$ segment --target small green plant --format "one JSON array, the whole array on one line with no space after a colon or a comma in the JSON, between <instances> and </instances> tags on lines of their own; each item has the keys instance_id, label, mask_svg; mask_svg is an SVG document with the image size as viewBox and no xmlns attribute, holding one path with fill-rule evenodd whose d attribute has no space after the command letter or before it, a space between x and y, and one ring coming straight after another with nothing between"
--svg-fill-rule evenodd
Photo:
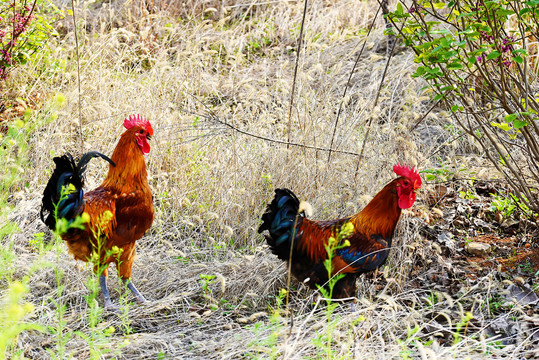
<instances>
[{"instance_id":1,"label":"small green plant","mask_svg":"<svg viewBox=\"0 0 539 360\"><path fill-rule=\"evenodd\" d=\"M333 358L333 350L332 346L333 338L333 330L338 322L339 322L337 318L332 320L332 316L339 303L332 302L333 290L338 281L347 275L341 273L333 274L334 270L333 265L333 259L337 250L351 246L348 238L355 230L354 225L350 222L346 222L339 229L336 237L330 237L325 247L328 256L327 257L323 264L328 274L328 282L323 286L317 285L319 291L326 300L326 314L328 325L323 334L319 334L318 338L314 339L313 342L316 346L324 350L327 359Z\"/></svg>"},{"instance_id":2,"label":"small green plant","mask_svg":"<svg viewBox=\"0 0 539 360\"><path fill-rule=\"evenodd\" d=\"M477 198L477 193L476 195L475 191L470 190L466 190L464 191L460 191L459 194L462 199L473 200Z\"/></svg>"},{"instance_id":3,"label":"small green plant","mask_svg":"<svg viewBox=\"0 0 539 360\"><path fill-rule=\"evenodd\" d=\"M210 302L212 297L212 289L209 287L216 282L216 277L217 276L213 275L200 274L201 281L200 279L199 282L201 286L203 291L203 295L207 304Z\"/></svg>"},{"instance_id":4,"label":"small green plant","mask_svg":"<svg viewBox=\"0 0 539 360\"><path fill-rule=\"evenodd\" d=\"M523 196L518 197L513 194L509 192L507 195L499 194L491 194L493 198L491 205L491 211L497 211L501 214L503 218L507 218L512 216L516 212L514 211L519 211L523 216L528 217L537 217L537 213L531 210L529 206L529 201Z\"/></svg>"},{"instance_id":5,"label":"small green plant","mask_svg":"<svg viewBox=\"0 0 539 360\"><path fill-rule=\"evenodd\" d=\"M32 322L25 322L24 318L34 310L34 305L28 302L22 303L25 295L29 291L27 286L24 282L16 281L9 285L6 295L0 299L0 360L8 358L16 358L16 352L10 351L16 348L16 343L18 335L23 331L32 330L44 331L44 328Z\"/></svg>"},{"instance_id":6,"label":"small green plant","mask_svg":"<svg viewBox=\"0 0 539 360\"><path fill-rule=\"evenodd\" d=\"M435 291L431 291L431 292L425 299L429 307L434 308L436 304L440 301L440 297L439 293Z\"/></svg>"},{"instance_id":7,"label":"small green plant","mask_svg":"<svg viewBox=\"0 0 539 360\"><path fill-rule=\"evenodd\" d=\"M454 171L450 170L448 165L442 161L439 163L441 164L439 168L427 169L421 170L420 173L424 175L427 181L436 181L441 182L446 181L450 179L454 176Z\"/></svg>"},{"instance_id":8,"label":"small green plant","mask_svg":"<svg viewBox=\"0 0 539 360\"><path fill-rule=\"evenodd\" d=\"M524 216L528 217L537 218L539 215L538 213L531 210L529 201L522 193L521 196L516 196L512 193L509 193L509 195L512 199L519 210Z\"/></svg>"},{"instance_id":9,"label":"small green plant","mask_svg":"<svg viewBox=\"0 0 539 360\"><path fill-rule=\"evenodd\" d=\"M97 240L97 245L89 259L93 269L97 269L97 275L92 274L88 277L86 283L89 293L85 298L89 307L88 317L89 327L89 334L79 333L77 334L88 343L90 350L90 359L101 359L104 355L112 352L116 355L121 354L121 349L127 345L127 342L122 343L115 347L114 352L110 345L110 337L117 331L112 325L103 330L100 326L103 322L103 310L99 305L97 300L99 296L101 289L99 282L99 278L104 271L108 266L108 264L102 264L100 259L113 257L118 259L118 264L122 250L115 246L110 249L105 249L104 244L107 242L102 233L112 219L112 213L109 211L105 211L100 218L96 227L92 230ZM125 334L129 334L132 332L131 321L128 315L129 306L126 300L126 285L122 283L124 290L120 298L121 307L118 316L121 322Z\"/></svg>"},{"instance_id":10,"label":"small green plant","mask_svg":"<svg viewBox=\"0 0 539 360\"><path fill-rule=\"evenodd\" d=\"M461 340L461 332L462 330L465 336L466 334L467 328L470 321L474 318L472 313L470 312L466 312L462 318L456 325L456 332L455 330L453 345L458 344Z\"/></svg>"},{"instance_id":11,"label":"small green plant","mask_svg":"<svg viewBox=\"0 0 539 360\"><path fill-rule=\"evenodd\" d=\"M84 213L71 221L58 217L58 204L65 199L73 190L68 186L62 187L59 202L54 206L53 215L56 220L56 226L53 232L55 237L56 266L55 267L56 289L56 297L50 301L55 305L56 309L57 321L56 326L50 328L56 336L56 351L48 349L52 357L59 359L65 358L66 354L66 345L73 335L70 331L66 331L66 321L64 316L67 308L64 302L64 298L63 294L66 286L63 284L64 274L60 266L60 254L62 253L61 242L61 235L67 232L71 229L84 229L86 224L90 220L88 214Z\"/></svg>"},{"instance_id":12,"label":"small green plant","mask_svg":"<svg viewBox=\"0 0 539 360\"><path fill-rule=\"evenodd\" d=\"M487 301L489 314L496 315L500 314L503 307L503 302L499 294L495 294L497 295L490 296Z\"/></svg>"},{"instance_id":13,"label":"small green plant","mask_svg":"<svg viewBox=\"0 0 539 360\"><path fill-rule=\"evenodd\" d=\"M491 349L497 349L497 350L505 348L507 346L500 340L496 340L487 343L487 348L485 352L486 355L493 355L493 353Z\"/></svg>"},{"instance_id":14,"label":"small green plant","mask_svg":"<svg viewBox=\"0 0 539 360\"><path fill-rule=\"evenodd\" d=\"M5 281L3 280L12 281L14 269L12 265L13 261L17 258L15 254L10 247L6 246L0 246L0 280ZM7 230L9 230L7 226L3 228L0 228L0 233L8 234Z\"/></svg>"},{"instance_id":15,"label":"small green plant","mask_svg":"<svg viewBox=\"0 0 539 360\"><path fill-rule=\"evenodd\" d=\"M350 221L342 225L336 237L330 237L324 246L328 256L323 264L328 274L327 290L324 286L317 286L322 295L327 299L328 305L331 305L331 299L333 295L333 290L336 283L346 275L341 273L333 275L333 260L336 250L342 249L350 246L350 242L346 239L355 231L354 225Z\"/></svg>"},{"instance_id":16,"label":"small green plant","mask_svg":"<svg viewBox=\"0 0 539 360\"><path fill-rule=\"evenodd\" d=\"M431 345L434 340L430 340L426 341L422 340L418 335L418 334L421 329L419 325L416 325L412 328L407 327L407 336L405 340L397 339L397 343L401 346L400 354L401 358L405 360L410 360L415 359L414 352L410 345L414 347L418 347L421 343L422 347Z\"/></svg>"},{"instance_id":17,"label":"small green plant","mask_svg":"<svg viewBox=\"0 0 539 360\"><path fill-rule=\"evenodd\" d=\"M534 270L532 265L529 260L522 264L519 264L518 267L521 271L527 274L532 275L534 274Z\"/></svg>"},{"instance_id":18,"label":"small green plant","mask_svg":"<svg viewBox=\"0 0 539 360\"><path fill-rule=\"evenodd\" d=\"M45 248L45 244L44 240L45 234L44 232L41 232L33 234L33 238L29 240L29 242L30 246L34 249L40 254L44 253L46 251Z\"/></svg>"},{"instance_id":19,"label":"small green plant","mask_svg":"<svg viewBox=\"0 0 539 360\"><path fill-rule=\"evenodd\" d=\"M510 197L506 197L500 194L491 194L493 198L491 205L491 209L494 211L498 211L505 218L510 217L514 212L516 210L516 206Z\"/></svg>"},{"instance_id":20,"label":"small green plant","mask_svg":"<svg viewBox=\"0 0 539 360\"><path fill-rule=\"evenodd\" d=\"M275 305L270 310L269 324L265 327L263 322L258 322L253 325L251 329L256 336L256 340L248 344L249 348L253 348L246 355L254 359L259 359L263 353L263 358L274 359L279 358L279 350L278 346L279 340L282 336L284 326L283 323L282 310L285 306L288 292L286 289L281 289L275 299ZM269 336L264 334L269 331Z\"/></svg>"},{"instance_id":21,"label":"small green plant","mask_svg":"<svg viewBox=\"0 0 539 360\"><path fill-rule=\"evenodd\" d=\"M415 334L419 331L419 327L417 324L413 329L408 328L407 331L407 336L406 340L397 339L397 343L399 344L401 348L400 353L401 358L404 360L412 360L413 358L413 353L412 349L409 348L409 344L415 339Z\"/></svg>"}]
</instances>

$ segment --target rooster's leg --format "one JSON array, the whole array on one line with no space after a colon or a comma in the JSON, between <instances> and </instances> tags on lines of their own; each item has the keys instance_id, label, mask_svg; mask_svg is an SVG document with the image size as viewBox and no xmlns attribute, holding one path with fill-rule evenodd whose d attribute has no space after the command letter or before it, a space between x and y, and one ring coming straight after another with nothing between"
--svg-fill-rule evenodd
<instances>
[{"instance_id":1,"label":"rooster's leg","mask_svg":"<svg viewBox=\"0 0 539 360\"><path fill-rule=\"evenodd\" d=\"M141 303L145 303L147 301L144 297L137 289L130 279L132 274L132 268L134 259L136 254L135 247L135 242L133 242L123 247L123 251L119 260L117 263L117 267L119 270L119 276L123 281L125 285L129 288L136 298L137 302Z\"/></svg>"},{"instance_id":2,"label":"rooster's leg","mask_svg":"<svg viewBox=\"0 0 539 360\"><path fill-rule=\"evenodd\" d=\"M102 293L104 298L105 306L106 309L115 309L110 297L109 291L107 287L106 281L106 277L103 273L100 276L100 285Z\"/></svg>"},{"instance_id":3,"label":"rooster's leg","mask_svg":"<svg viewBox=\"0 0 539 360\"><path fill-rule=\"evenodd\" d=\"M123 279L124 283L131 291L135 296L138 302L141 303L145 303L146 301L146 300L143 295L139 292L135 286L130 280L131 279Z\"/></svg>"}]
</instances>

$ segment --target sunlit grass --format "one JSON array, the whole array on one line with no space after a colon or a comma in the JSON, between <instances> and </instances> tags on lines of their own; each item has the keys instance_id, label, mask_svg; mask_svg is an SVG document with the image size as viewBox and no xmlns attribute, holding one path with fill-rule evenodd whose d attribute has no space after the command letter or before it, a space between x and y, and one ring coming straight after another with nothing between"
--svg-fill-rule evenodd
<instances>
[{"instance_id":1,"label":"sunlit grass","mask_svg":"<svg viewBox=\"0 0 539 360\"><path fill-rule=\"evenodd\" d=\"M467 299L442 300L435 304L424 302L431 290L411 288L409 276L413 264L438 257L436 247L422 239L409 214L402 219L384 275L387 281L380 290L374 280L360 278L356 309L344 305L328 309L316 299L318 294L293 281L290 306L283 305L281 291L286 285L286 269L265 247L263 238L256 233L263 212L276 187L288 187L315 207L314 219L327 219L354 214L394 176L390 168L400 160L425 168L437 161L429 156L438 148L408 131L420 117L428 98L418 92L422 85L409 79L414 67L411 54L399 52L390 64L390 75L384 82L377 107L372 107L388 59L373 50L384 40L381 18L369 39L364 36L376 10L377 2L316 2L309 7L290 137L293 142L324 148L329 147L340 101L344 102L333 147L359 153L369 118L373 121L363 160L358 168L357 156L334 153L328 164L326 152L282 145L233 132L209 119L210 114L249 133L284 141L288 136L288 114L296 45L303 4L289 1L265 2L261 5L233 2L197 2L134 1L130 2L83 2L77 7L84 151L96 150L110 156L123 130L123 117L139 112L150 120L155 131L147 161L156 210L154 225L138 243L133 278L150 303L125 306L121 317L101 312L92 266L73 260L62 241L53 240L39 218L40 197L53 166L52 157L68 152L80 154L77 66L71 17L56 24L60 37L51 39L51 51L15 71L6 85L28 102L27 115L10 118L14 141L1 148L4 184L0 230L0 295L4 300L25 275L29 277L16 303L29 308L20 322L48 330L42 333L25 328L8 339L11 354L37 359L58 356L59 345L67 359L112 356L120 358L344 358L414 358L464 358L468 354L502 354L504 347L492 345L475 330L448 324L440 330L444 337L458 336L458 343L439 346L437 333L428 325L433 312L448 309L455 324L466 317ZM86 186L91 190L102 182L108 165L93 161L87 171ZM359 62L346 99L340 98L363 40L367 40L367 51ZM128 304L119 286L111 288L113 300ZM469 292L479 299L488 296L479 290L495 286L487 282ZM442 110L426 120L431 124L445 123ZM458 148L454 143L443 150L451 156ZM32 263L42 270L31 272Z\"/></svg>"}]
</instances>

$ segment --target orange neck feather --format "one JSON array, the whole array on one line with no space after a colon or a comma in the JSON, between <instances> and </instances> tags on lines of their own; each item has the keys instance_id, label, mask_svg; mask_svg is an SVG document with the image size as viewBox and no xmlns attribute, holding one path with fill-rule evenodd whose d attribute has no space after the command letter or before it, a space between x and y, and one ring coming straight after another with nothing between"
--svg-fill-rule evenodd
<instances>
[{"instance_id":1,"label":"orange neck feather","mask_svg":"<svg viewBox=\"0 0 539 360\"><path fill-rule=\"evenodd\" d=\"M392 236L401 214L401 210L398 205L398 197L396 189L397 182L401 178L397 178L385 186L370 202L361 212L353 216L351 219L357 229L361 229L368 236L376 234L380 235L386 239L391 239Z\"/></svg>"},{"instance_id":2,"label":"orange neck feather","mask_svg":"<svg viewBox=\"0 0 539 360\"><path fill-rule=\"evenodd\" d=\"M116 166L109 165L109 171L107 176L102 185L104 187L134 187L138 184L146 182L147 174L144 158L142 151L137 143L136 138L137 134L135 127L126 131L122 134L118 143L111 157Z\"/></svg>"}]
</instances>

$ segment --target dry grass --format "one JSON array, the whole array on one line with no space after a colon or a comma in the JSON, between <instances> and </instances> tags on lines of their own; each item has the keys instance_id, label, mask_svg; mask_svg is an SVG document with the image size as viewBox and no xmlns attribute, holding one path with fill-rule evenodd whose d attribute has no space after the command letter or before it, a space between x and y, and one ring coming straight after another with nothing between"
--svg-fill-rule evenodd
<instances>
[{"instance_id":1,"label":"dry grass","mask_svg":"<svg viewBox=\"0 0 539 360\"><path fill-rule=\"evenodd\" d=\"M429 308L425 300L435 290L413 286L413 265L422 264L421 276L428 276L430 262L439 258L435 248L421 239L411 214L405 215L383 280L362 279L356 307L340 306L330 319L314 293L295 283L289 312L282 309L276 314L276 297L286 282L285 267L264 248L262 237L256 233L262 212L276 187L287 186L316 208L315 219L333 218L357 212L392 177L391 166L401 160L427 168L435 162L430 155L437 150L436 144L408 131L427 107L417 94L421 85L410 80L413 69L412 54L403 51L394 57L377 106L373 105L387 59L373 50L385 41L380 20L368 40L363 37L376 10L375 2L341 1L311 3L306 24L305 51L301 59L290 140L323 148L329 147L339 101L345 101L333 147L359 153L369 118L374 119L363 160L356 175L357 157L335 153L328 164L327 152L280 145L236 133L208 118L211 113L240 129L274 139L287 139L288 113L297 38L303 4L287 1L256 3L197 1L177 2L156 0L84 3L78 8L83 137L85 149L111 154L122 131L123 116L139 112L151 121L156 133L147 160L157 213L153 228L139 243L133 278L142 293L151 300L148 305L129 307L130 334L117 315L105 314L97 329L117 329L102 345L102 349L117 349L126 339L129 343L117 353L102 356L126 359L163 358L359 358L458 358L523 353L527 345L499 349L487 344L480 327L461 332L462 341L454 344L450 340L456 331L454 326L470 308L469 300L442 295L438 304ZM91 266L76 262L62 250L57 261L55 249L39 254L28 242L36 232L48 232L38 217L41 193L52 169L51 155L80 151L77 68L71 17L58 24L60 36L51 40L51 51L32 67L20 68L10 80L21 97L40 100L31 121L56 118L40 126L30 139L30 152L18 189L13 190L10 218L21 230L1 241L17 256L11 263L12 277L1 279L1 287L30 273L31 266L45 262L53 264L31 274L28 300L37 306L30 321L56 328L56 268L63 272L66 332L73 333L66 345L69 356L79 359L91 357L88 342L81 336L89 333L86 281L91 275ZM25 332L16 341L28 359L50 358L55 351L55 336L49 333ZM363 40L369 43L354 75L348 98L340 98ZM98 186L106 168L104 162L93 161L88 172L87 187ZM438 312L444 312L454 322L439 330L430 325ZM200 275L216 275L205 294ZM439 112L426 120L432 124L444 124ZM469 291L476 297L487 297L480 286ZM323 340L332 335L331 357ZM453 154L459 147L446 146L443 154ZM420 330L415 337L408 331L418 325ZM51 62L56 62L60 69L54 72Z\"/></svg>"}]
</instances>

